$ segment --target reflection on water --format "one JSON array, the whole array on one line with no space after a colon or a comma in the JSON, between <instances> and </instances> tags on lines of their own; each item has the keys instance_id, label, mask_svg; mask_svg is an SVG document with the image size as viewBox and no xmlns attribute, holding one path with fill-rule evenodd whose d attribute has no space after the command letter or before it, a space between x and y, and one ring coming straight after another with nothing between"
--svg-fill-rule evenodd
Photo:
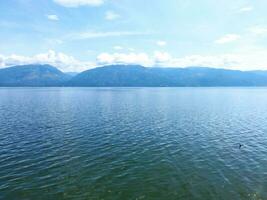
<instances>
[{"instance_id":1,"label":"reflection on water","mask_svg":"<svg viewBox=\"0 0 267 200\"><path fill-rule=\"evenodd\" d=\"M163 199L267 199L267 89L263 88L9 88L1 88L0 93L0 199ZM244 145L240 150L239 143Z\"/></svg>"}]
</instances>

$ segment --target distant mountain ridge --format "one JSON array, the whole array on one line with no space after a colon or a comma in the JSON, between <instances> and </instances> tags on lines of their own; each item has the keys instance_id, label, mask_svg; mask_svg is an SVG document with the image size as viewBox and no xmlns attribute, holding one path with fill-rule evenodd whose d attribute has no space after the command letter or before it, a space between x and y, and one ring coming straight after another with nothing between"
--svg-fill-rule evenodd
<instances>
[{"instance_id":1,"label":"distant mountain ridge","mask_svg":"<svg viewBox=\"0 0 267 200\"><path fill-rule=\"evenodd\" d=\"M50 65L24 65L22 66L17 66L1 69L0 70L0 86L34 86L32 87L39 86L60 86L62 85L67 81L72 77L62 72L56 68Z\"/></svg>"},{"instance_id":2,"label":"distant mountain ridge","mask_svg":"<svg viewBox=\"0 0 267 200\"><path fill-rule=\"evenodd\" d=\"M244 71L220 69L199 67L179 68L162 68L152 67L148 68L137 65L111 65L88 70L81 73L76 76L67 83L70 86L82 86L105 87L182 87L215 86L267 86L267 71Z\"/></svg>"},{"instance_id":3,"label":"distant mountain ridge","mask_svg":"<svg viewBox=\"0 0 267 200\"><path fill-rule=\"evenodd\" d=\"M65 73L50 65L25 65L23 66L17 66L1 69L0 70L0 86L4 87L12 86L16 87L30 86L34 87L57 86L80 87L192 87L233 86L267 86L267 71L243 71L200 67L178 68L171 68L145 67L138 65L112 65L95 68L77 74L75 73Z\"/></svg>"}]
</instances>

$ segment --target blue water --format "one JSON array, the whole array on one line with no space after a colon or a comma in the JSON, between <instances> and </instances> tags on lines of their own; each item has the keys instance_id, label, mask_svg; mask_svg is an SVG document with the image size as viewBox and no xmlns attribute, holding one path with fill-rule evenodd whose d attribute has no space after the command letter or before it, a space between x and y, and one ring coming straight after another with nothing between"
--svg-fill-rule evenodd
<instances>
[{"instance_id":1,"label":"blue water","mask_svg":"<svg viewBox=\"0 0 267 200\"><path fill-rule=\"evenodd\" d=\"M92 200L105 199L167 199L233 200L246 199L267 199L267 88L262 88L0 88L0 199L88 199ZM239 149L239 143L244 145Z\"/></svg>"}]
</instances>

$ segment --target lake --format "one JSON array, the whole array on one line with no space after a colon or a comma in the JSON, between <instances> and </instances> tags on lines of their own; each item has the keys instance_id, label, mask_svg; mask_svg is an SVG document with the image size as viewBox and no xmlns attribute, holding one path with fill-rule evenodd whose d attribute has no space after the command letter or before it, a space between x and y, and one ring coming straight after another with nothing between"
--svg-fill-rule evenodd
<instances>
[{"instance_id":1,"label":"lake","mask_svg":"<svg viewBox=\"0 0 267 200\"><path fill-rule=\"evenodd\" d=\"M0 88L0 199L88 199L92 200L109 199L123 200L130 199L160 199L167 200L178 199L221 200L232 199L236 200L247 199L267 199L267 88ZM243 145L240 149L239 144Z\"/></svg>"}]
</instances>

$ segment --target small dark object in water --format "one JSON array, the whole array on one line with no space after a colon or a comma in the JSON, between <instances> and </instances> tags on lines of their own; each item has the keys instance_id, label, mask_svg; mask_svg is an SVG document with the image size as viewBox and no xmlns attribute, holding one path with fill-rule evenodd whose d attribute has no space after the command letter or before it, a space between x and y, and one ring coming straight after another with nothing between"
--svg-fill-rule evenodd
<instances>
[{"instance_id":1,"label":"small dark object in water","mask_svg":"<svg viewBox=\"0 0 267 200\"><path fill-rule=\"evenodd\" d=\"M239 149L241 149L244 145L239 143Z\"/></svg>"}]
</instances>

